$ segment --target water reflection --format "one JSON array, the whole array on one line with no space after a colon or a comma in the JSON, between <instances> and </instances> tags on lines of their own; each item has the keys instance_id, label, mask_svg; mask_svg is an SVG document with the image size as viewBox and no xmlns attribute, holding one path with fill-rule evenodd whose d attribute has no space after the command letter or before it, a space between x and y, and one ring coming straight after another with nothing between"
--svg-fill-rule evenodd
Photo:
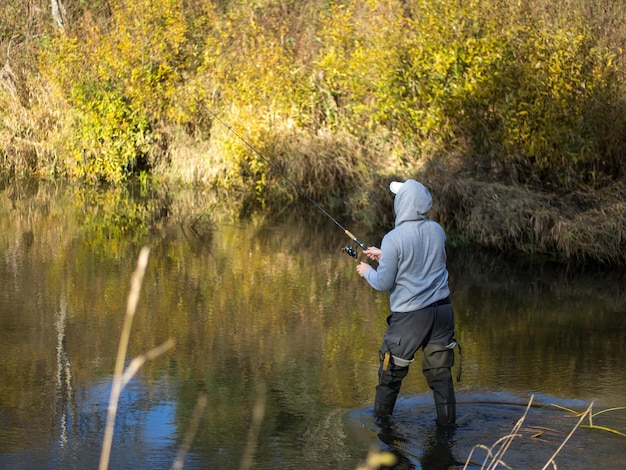
<instances>
[{"instance_id":1,"label":"water reflection","mask_svg":"<svg viewBox=\"0 0 626 470\"><path fill-rule=\"evenodd\" d=\"M259 382L266 384L265 413L253 468L356 468L373 444L386 446L415 468L457 467L477 444L490 445L510 431L532 394L539 398L517 447L511 451L509 465L536 468L573 426L571 414L550 404L583 411L592 400L597 411L625 405L626 309L623 273L529 262L468 249L450 249L449 262L459 338L463 347L463 380L458 386L459 427L443 438L435 429L431 395L418 369L411 371L404 384L392 434L384 434L370 419L378 361L377 354L388 306L386 297L367 288L356 275L354 260L339 251L346 243L345 235L321 217L273 226L256 223L213 223L205 208L210 195L185 192L163 196L128 193L78 195L71 189L34 185L0 192L0 319L0 468L95 468L99 456L110 383L130 278L141 245L150 244L151 256L131 337L129 359L172 338L177 348L145 366L121 398L111 468L169 468L188 429L198 397L205 394L209 400L184 468L239 468L248 437ZM587 428L579 430L558 466L619 468L626 457L623 436ZM618 410L597 415L594 423L626 432L626 412ZM147 218L134 233L131 224ZM540 427L552 429L536 437Z\"/></svg>"},{"instance_id":2,"label":"water reflection","mask_svg":"<svg viewBox=\"0 0 626 470\"><path fill-rule=\"evenodd\" d=\"M597 428L592 430L587 423L569 438L570 432L578 427L580 415L572 411L586 408L589 403L549 396L532 396L525 402L521 396L500 392L475 392L465 389L458 404L458 418L456 427L441 428L436 425L433 414L432 399L429 393L407 396L398 403L398 412L387 426L375 424L371 407L355 410L349 413L347 427L352 430L351 438L356 442L367 442L374 439L382 450L397 456L396 469L428 469L469 468L486 468L499 454L503 463L514 468L543 468L555 455L562 443L568 443L555 458L559 468L597 468L600 461L602 468L620 469L624 460L623 437ZM626 418L618 409L595 415L602 420L595 425L613 429L624 429ZM364 433L353 432L358 428L368 431Z\"/></svg>"},{"instance_id":3,"label":"water reflection","mask_svg":"<svg viewBox=\"0 0 626 470\"><path fill-rule=\"evenodd\" d=\"M446 470L465 463L455 459L453 454L454 438L456 427L441 427L432 422L431 429L418 440L423 441L423 448L418 455L413 455L408 449L411 444L410 440L395 432L392 426L386 426L380 429L377 435L380 442L381 451L390 453L395 456L396 460L393 468L397 470L412 470L420 468L426 470Z\"/></svg>"}]
</instances>

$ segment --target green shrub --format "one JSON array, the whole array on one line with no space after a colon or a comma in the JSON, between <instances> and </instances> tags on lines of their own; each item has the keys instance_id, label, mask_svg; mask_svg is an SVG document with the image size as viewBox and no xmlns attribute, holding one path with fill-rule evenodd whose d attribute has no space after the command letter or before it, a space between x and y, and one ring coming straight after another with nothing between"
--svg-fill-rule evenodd
<instances>
[{"instance_id":1,"label":"green shrub","mask_svg":"<svg viewBox=\"0 0 626 470\"><path fill-rule=\"evenodd\" d=\"M44 58L44 70L48 79L55 84L61 97L69 102L73 123L71 135L64 150L71 156L70 170L75 176L111 182L119 182L135 171L149 167L158 159L164 157L163 149L167 137L163 123L181 123L186 117L177 104L184 73L191 59L186 48L187 21L183 14L183 2L179 0L154 1L138 0L121 0L111 3L111 17L92 18L87 13L74 29L53 38ZM185 98L193 101L193 96Z\"/></svg>"}]
</instances>

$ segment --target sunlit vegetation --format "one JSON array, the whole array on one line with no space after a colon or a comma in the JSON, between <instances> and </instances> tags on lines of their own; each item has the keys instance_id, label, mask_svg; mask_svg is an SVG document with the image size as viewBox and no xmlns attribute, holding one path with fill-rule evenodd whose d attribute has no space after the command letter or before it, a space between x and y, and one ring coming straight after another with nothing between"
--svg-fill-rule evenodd
<instances>
[{"instance_id":1,"label":"sunlit vegetation","mask_svg":"<svg viewBox=\"0 0 626 470\"><path fill-rule=\"evenodd\" d=\"M393 177L416 177L425 181L441 199L438 212L445 227L471 243L613 264L626 263L624 190L626 161L626 35L624 2L567 0L530 2L402 0L264 0L254 1L115 0L108 2L69 2L55 20L47 0L16 1L1 7L0 60L5 64L0 75L0 165L4 174L62 175L80 182L118 184L145 173L164 179L226 190L237 214L277 213L297 203L298 193L229 129L235 130L311 196L335 214L379 226L388 225L391 208L383 186ZM508 198L526 194L525 205L472 197L495 183L495 192ZM498 185L511 186L511 194L497 190Z\"/></svg>"}]
</instances>

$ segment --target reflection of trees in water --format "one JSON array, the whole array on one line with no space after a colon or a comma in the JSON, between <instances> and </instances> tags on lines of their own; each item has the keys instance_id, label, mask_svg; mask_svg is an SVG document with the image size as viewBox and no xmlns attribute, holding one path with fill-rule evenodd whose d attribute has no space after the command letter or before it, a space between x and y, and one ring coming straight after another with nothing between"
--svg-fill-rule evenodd
<instances>
[{"instance_id":1,"label":"reflection of trees in water","mask_svg":"<svg viewBox=\"0 0 626 470\"><path fill-rule=\"evenodd\" d=\"M539 299L543 302L558 298L559 302L576 302L582 298L592 298L596 301L604 302L606 308L613 311L623 310L626 306L626 290L623 286L626 273L622 270L586 265L576 265L538 260L514 255L505 255L478 248L449 248L448 261L452 287L456 293L471 296L477 291L502 294L511 299L523 299L524 303L534 303Z\"/></svg>"},{"instance_id":2,"label":"reflection of trees in water","mask_svg":"<svg viewBox=\"0 0 626 470\"><path fill-rule=\"evenodd\" d=\"M266 380L270 391L261 447L271 449L276 436L301 436L306 428L338 406L352 407L370 403L376 379L377 351L388 307L386 296L365 288L355 271L354 260L339 251L349 241L337 227L312 209L288 226L242 222L241 226L213 225L206 195L181 192L165 205L167 211L148 232L153 249L131 342L134 352L145 352L171 336L176 339L177 347L143 371L142 389L158 391L163 377L176 376L174 426L185 429L199 391L206 391L211 401L211 426L199 431L207 461L215 458L215 447L230 448L232 441L244 442L254 397L252 384L259 379ZM97 211L134 206L105 202L88 207L94 226L84 227L83 202L73 205L66 192L43 193L41 188L11 201L0 196L1 226L7 234L4 269L22 286L26 307L18 312L25 329L19 339L29 346L30 356L16 358L15 347L0 345L25 372L2 392L8 403L31 401L19 411L21 421L46 430L53 416L59 423L54 442L72 441L72 430L102 430L103 422L89 405L78 391L80 384L109 379L122 320L124 296L138 245L128 234L96 231ZM534 388L574 395L581 385L597 381L601 389L626 359L623 352L624 322L611 324L624 310L624 295L614 274L547 263L534 264L475 250L450 249L450 271L464 355L464 385ZM139 435L131 408L120 428L122 435ZM46 341L27 343L27 331L37 331ZM56 409L41 413L44 404L56 393ZM47 397L41 392L40 375L49 374ZM36 303L36 286L45 286L47 298ZM138 410L149 410L151 403L131 397ZM354 227L349 227L362 241L377 243ZM31 397L18 396L21 387L38 392ZM65 291L60 305L55 292ZM406 385L408 394L420 389ZM71 428L75 416L82 423Z\"/></svg>"},{"instance_id":3,"label":"reflection of trees in water","mask_svg":"<svg viewBox=\"0 0 626 470\"><path fill-rule=\"evenodd\" d=\"M251 234L256 244L282 251L289 253L296 253L304 251L311 251L319 253L327 253L335 250L338 256L347 256L341 253L341 248L351 241L337 225L323 215L311 204L302 208L300 212L293 214L289 217L283 216L280 222L273 222L269 220L261 224ZM354 233L359 239L362 234Z\"/></svg>"},{"instance_id":4,"label":"reflection of trees in water","mask_svg":"<svg viewBox=\"0 0 626 470\"><path fill-rule=\"evenodd\" d=\"M0 187L0 215L22 227L22 246L32 246L35 240L51 247L50 254L54 255L68 244L79 240L105 256L125 256L114 251L119 248L119 241L125 240L137 243L165 243L185 239L197 254L206 254L214 231L215 194L209 191L132 183L111 187L98 187L85 185L73 186L33 180L18 180L13 184Z\"/></svg>"},{"instance_id":5,"label":"reflection of trees in water","mask_svg":"<svg viewBox=\"0 0 626 470\"><path fill-rule=\"evenodd\" d=\"M490 375L498 386L518 387L546 391L559 395L574 397L597 386L604 390L607 384L619 381L616 372L626 356L623 346L626 342L626 297L622 286L624 273L588 267L574 267L556 263L533 262L523 258L506 257L478 250L456 249L449 253L451 280L457 321L457 335L463 344L469 380L472 369L481 371L474 378L481 376L480 382L485 383L485 377Z\"/></svg>"},{"instance_id":6,"label":"reflection of trees in water","mask_svg":"<svg viewBox=\"0 0 626 470\"><path fill-rule=\"evenodd\" d=\"M62 295L60 304L57 312L55 324L57 344L56 345L56 360L57 364L56 377L56 399L57 407L56 411L59 422L59 444L62 451L67 448L68 442L68 422L72 417L73 392L72 379L72 367L66 351L66 334L67 312L67 305L65 300Z\"/></svg>"}]
</instances>

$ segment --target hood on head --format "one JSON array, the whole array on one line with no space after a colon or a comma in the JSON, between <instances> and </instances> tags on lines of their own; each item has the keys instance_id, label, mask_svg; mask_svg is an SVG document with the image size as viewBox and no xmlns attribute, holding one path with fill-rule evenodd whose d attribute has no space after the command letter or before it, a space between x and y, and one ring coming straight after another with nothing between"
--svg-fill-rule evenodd
<instances>
[{"instance_id":1,"label":"hood on head","mask_svg":"<svg viewBox=\"0 0 626 470\"><path fill-rule=\"evenodd\" d=\"M390 185L391 192L395 194L394 209L396 215L395 226L407 221L424 219L432 207L432 197L429 191L423 184L412 179L402 182L393 181Z\"/></svg>"}]
</instances>

